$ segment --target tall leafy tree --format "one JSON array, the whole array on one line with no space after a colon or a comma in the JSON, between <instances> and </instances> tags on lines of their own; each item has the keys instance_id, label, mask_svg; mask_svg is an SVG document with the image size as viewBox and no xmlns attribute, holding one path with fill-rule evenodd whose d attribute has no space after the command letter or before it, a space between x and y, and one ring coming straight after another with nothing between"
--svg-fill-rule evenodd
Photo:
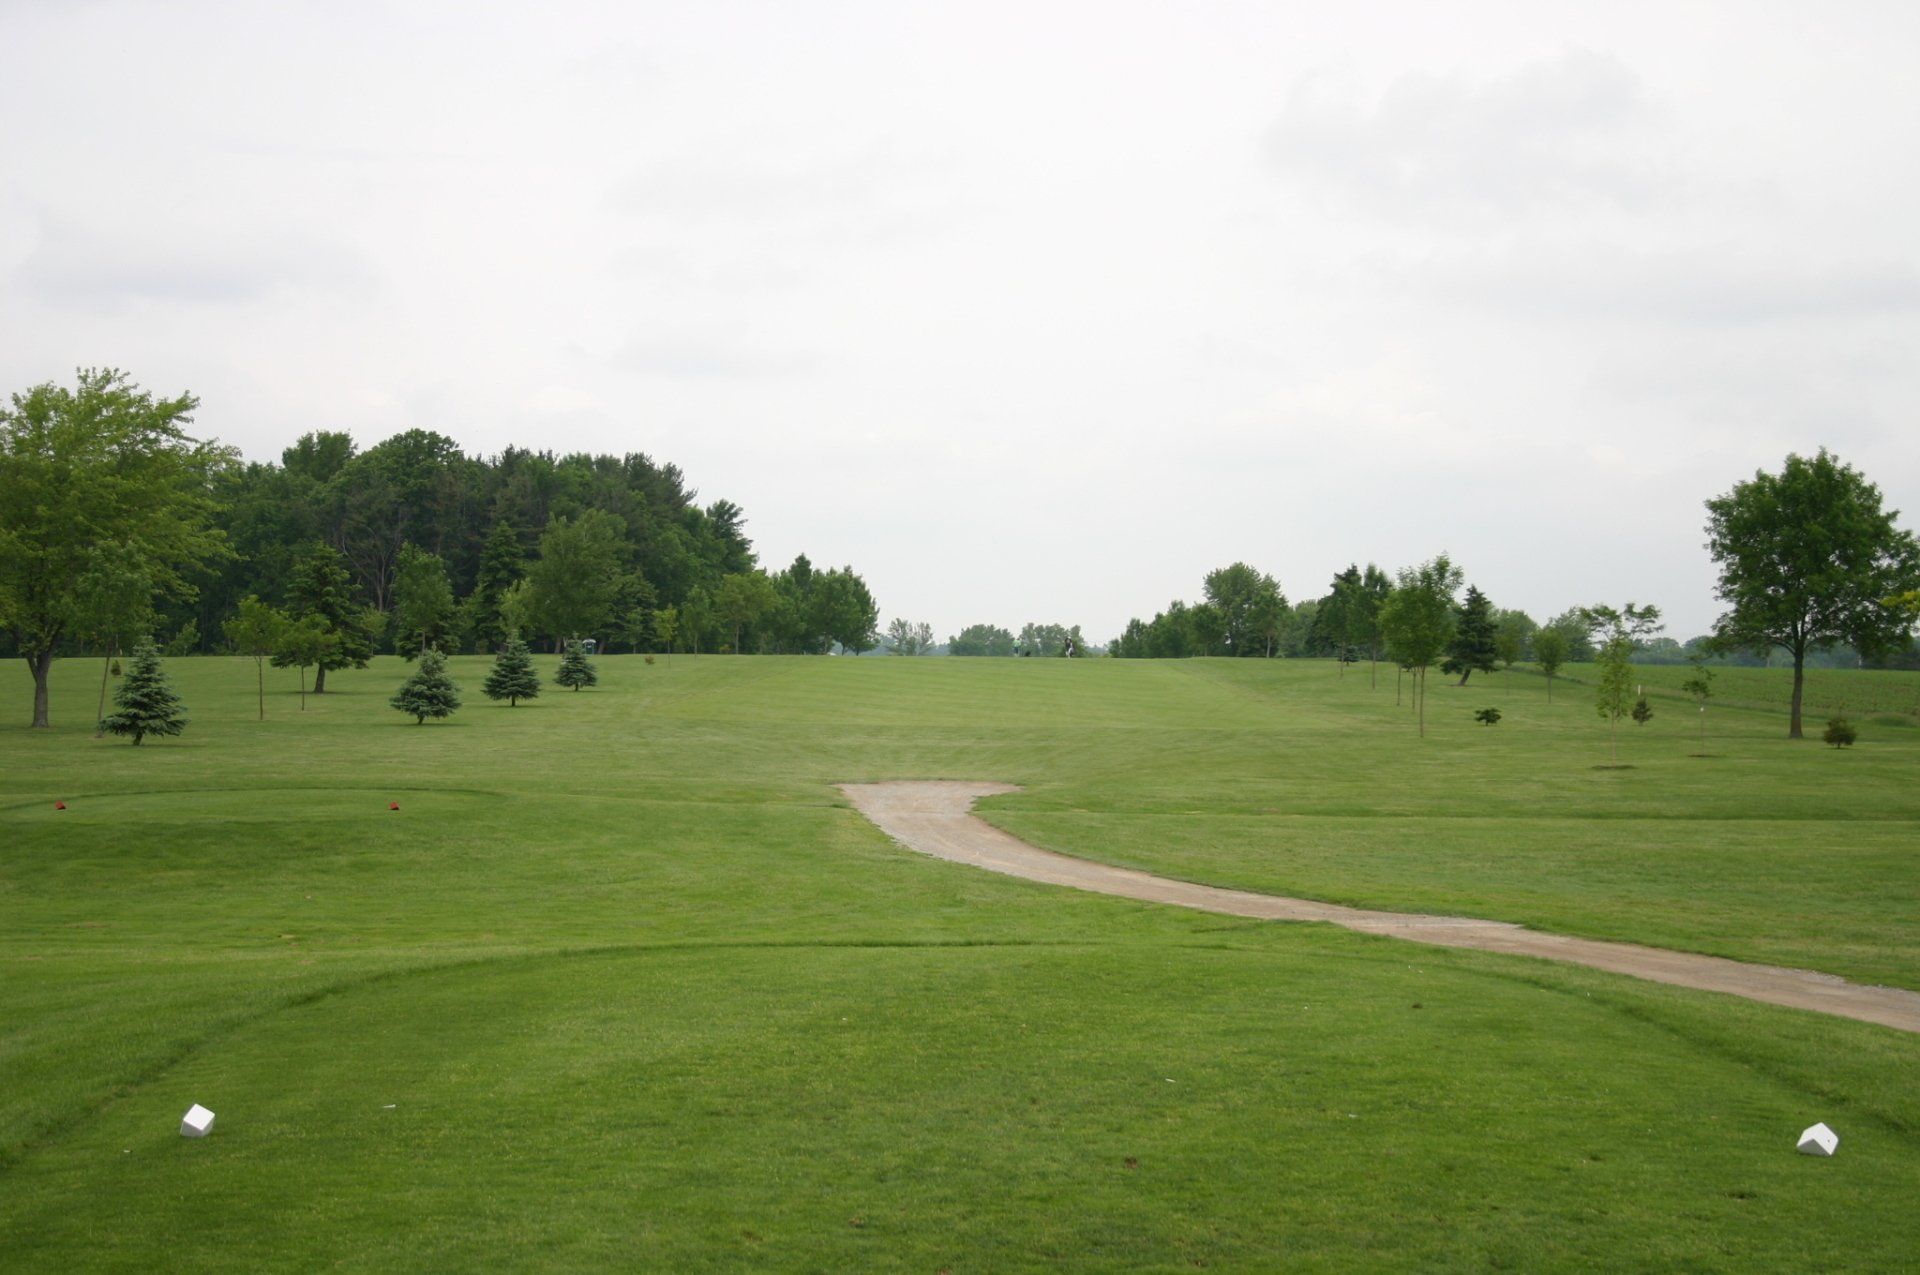
<instances>
[{"instance_id":1,"label":"tall leafy tree","mask_svg":"<svg viewBox=\"0 0 1920 1275\"><path fill-rule=\"evenodd\" d=\"M509 521L502 519L494 522L481 549L478 570L473 591L473 619L475 639L487 649L496 649L511 636L501 618L500 603L505 591L522 578L525 569L524 556L518 532Z\"/></svg>"},{"instance_id":2,"label":"tall leafy tree","mask_svg":"<svg viewBox=\"0 0 1920 1275\"><path fill-rule=\"evenodd\" d=\"M1452 638L1455 624L1455 596L1464 576L1445 553L1417 566L1403 569L1382 610L1382 625L1390 652L1413 676L1413 691L1420 735L1424 737L1425 682L1427 669L1445 653Z\"/></svg>"},{"instance_id":3,"label":"tall leafy tree","mask_svg":"<svg viewBox=\"0 0 1920 1275\"><path fill-rule=\"evenodd\" d=\"M1707 503L1709 550L1719 567L1718 597L1731 608L1716 621L1715 637L1723 649L1785 648L1794 663L1789 737L1802 738L1804 671L1809 652L1841 642L1869 655L1903 642L1912 621L1883 603L1888 596L1920 585L1920 548L1912 534L1896 525L1897 511L1882 509L1880 489L1823 448L1813 459L1790 454L1779 474L1760 473Z\"/></svg>"},{"instance_id":4,"label":"tall leafy tree","mask_svg":"<svg viewBox=\"0 0 1920 1275\"><path fill-rule=\"evenodd\" d=\"M190 394L158 400L115 369L82 369L72 389L45 383L11 396L11 407L0 411L0 620L11 633L34 682L32 727L49 726L48 675L58 647L82 618L79 585L103 543L119 545L146 572L156 593L191 599L193 574L226 552L224 538L214 526L213 475L233 463L231 451L192 440L185 432L198 401Z\"/></svg>"},{"instance_id":5,"label":"tall leafy tree","mask_svg":"<svg viewBox=\"0 0 1920 1275\"><path fill-rule=\"evenodd\" d=\"M444 637L454 614L455 603L445 564L439 556L409 544L402 548L393 587L394 609L392 621L397 643L410 651L417 640L420 651Z\"/></svg>"},{"instance_id":6,"label":"tall leafy tree","mask_svg":"<svg viewBox=\"0 0 1920 1275\"><path fill-rule=\"evenodd\" d=\"M1277 635L1277 616L1286 606L1276 580L1244 562L1236 562L1208 573L1203 582L1203 596L1220 618L1220 644L1228 654L1239 656L1272 655L1272 642Z\"/></svg>"},{"instance_id":7,"label":"tall leafy tree","mask_svg":"<svg viewBox=\"0 0 1920 1275\"><path fill-rule=\"evenodd\" d=\"M865 583L849 566L820 573L815 582L809 613L812 632L820 641L823 654L836 643L846 650L858 654L875 647L879 640L877 629L879 607Z\"/></svg>"},{"instance_id":8,"label":"tall leafy tree","mask_svg":"<svg viewBox=\"0 0 1920 1275\"><path fill-rule=\"evenodd\" d=\"M1316 627L1333 649L1343 677L1354 646L1364 627L1364 618L1358 613L1361 606L1361 574L1356 564L1334 576L1329 594L1321 599L1315 615Z\"/></svg>"},{"instance_id":9,"label":"tall leafy tree","mask_svg":"<svg viewBox=\"0 0 1920 1275\"><path fill-rule=\"evenodd\" d=\"M1386 640L1381 619L1382 609L1392 588L1392 580L1377 565L1369 563L1362 573L1360 588L1354 604L1368 650L1370 662L1370 686L1377 687L1377 664Z\"/></svg>"},{"instance_id":10,"label":"tall leafy tree","mask_svg":"<svg viewBox=\"0 0 1920 1275\"><path fill-rule=\"evenodd\" d=\"M976 657L1004 657L1015 655L1016 639L1008 629L988 624L975 624L967 627L958 634L949 638L948 649L950 655Z\"/></svg>"},{"instance_id":11,"label":"tall leafy tree","mask_svg":"<svg viewBox=\"0 0 1920 1275\"><path fill-rule=\"evenodd\" d=\"M253 658L256 663L258 710L258 719L264 722L264 669L267 659L278 651L289 622L285 614L254 596L250 595L241 602L236 615L227 621L224 627L227 638L241 654Z\"/></svg>"},{"instance_id":12,"label":"tall leafy tree","mask_svg":"<svg viewBox=\"0 0 1920 1275\"><path fill-rule=\"evenodd\" d=\"M327 638L314 664L317 669L312 689L314 694L323 694L328 670L365 667L373 652L373 632L369 616L353 597L351 581L343 555L327 546L316 544L297 563L289 590L290 614L296 622L315 620ZM289 654L282 652L272 659L276 667L288 666Z\"/></svg>"},{"instance_id":13,"label":"tall leafy tree","mask_svg":"<svg viewBox=\"0 0 1920 1275\"><path fill-rule=\"evenodd\" d=\"M164 672L157 649L149 642L141 645L134 653L121 686L114 692L115 711L102 721L102 728L109 733L130 737L137 747L147 735L178 736L188 723L180 701Z\"/></svg>"},{"instance_id":14,"label":"tall leafy tree","mask_svg":"<svg viewBox=\"0 0 1920 1275\"><path fill-rule=\"evenodd\" d=\"M1445 674L1460 674L1460 685L1465 685L1474 671L1492 672L1498 659L1497 632L1492 605L1485 595L1474 586L1469 586L1465 596L1456 611L1454 631L1442 669Z\"/></svg>"},{"instance_id":15,"label":"tall leafy tree","mask_svg":"<svg viewBox=\"0 0 1920 1275\"><path fill-rule=\"evenodd\" d=\"M734 654L744 654L742 632L772 612L778 601L777 591L773 582L761 571L731 573L721 579L714 593L714 607L720 619L730 626L732 637L731 648Z\"/></svg>"},{"instance_id":16,"label":"tall leafy tree","mask_svg":"<svg viewBox=\"0 0 1920 1275\"><path fill-rule=\"evenodd\" d=\"M534 623L561 642L590 635L609 621L622 582L620 526L612 515L592 508L575 519L556 516L541 537L538 559L528 571Z\"/></svg>"},{"instance_id":17,"label":"tall leafy tree","mask_svg":"<svg viewBox=\"0 0 1920 1275\"><path fill-rule=\"evenodd\" d=\"M1496 610L1494 615L1495 629L1494 643L1496 656L1504 669L1510 672L1512 666L1526 658L1532 638L1538 626L1523 610Z\"/></svg>"}]
</instances>

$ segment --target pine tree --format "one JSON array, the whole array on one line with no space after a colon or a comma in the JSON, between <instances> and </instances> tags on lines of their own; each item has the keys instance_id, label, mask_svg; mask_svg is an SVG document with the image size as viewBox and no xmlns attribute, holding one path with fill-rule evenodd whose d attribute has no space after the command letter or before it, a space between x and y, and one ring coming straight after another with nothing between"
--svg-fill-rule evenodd
<instances>
[{"instance_id":1,"label":"pine tree","mask_svg":"<svg viewBox=\"0 0 1920 1275\"><path fill-rule=\"evenodd\" d=\"M134 654L126 677L114 694L116 710L101 722L102 730L118 735L130 735L134 744L139 745L145 735L172 736L179 735L189 720L182 711L182 705L162 668L159 655L152 642L142 642Z\"/></svg>"},{"instance_id":2,"label":"pine tree","mask_svg":"<svg viewBox=\"0 0 1920 1275\"><path fill-rule=\"evenodd\" d=\"M1476 588L1471 585L1457 611L1454 635L1441 669L1445 674L1460 674L1460 685L1465 685L1473 671L1493 672L1498 657L1497 628L1490 600Z\"/></svg>"},{"instance_id":3,"label":"pine tree","mask_svg":"<svg viewBox=\"0 0 1920 1275\"><path fill-rule=\"evenodd\" d=\"M556 682L577 691L582 687L597 684L597 672L578 639L568 643L555 678Z\"/></svg>"},{"instance_id":4,"label":"pine tree","mask_svg":"<svg viewBox=\"0 0 1920 1275\"><path fill-rule=\"evenodd\" d=\"M540 683L525 642L515 636L498 656L483 685L484 692L491 700L508 699L511 707L516 706L519 698L537 698Z\"/></svg>"},{"instance_id":5,"label":"pine tree","mask_svg":"<svg viewBox=\"0 0 1920 1275\"><path fill-rule=\"evenodd\" d=\"M415 716L418 724L423 724L428 717L446 718L460 707L459 688L445 672L445 657L437 651L430 649L422 654L417 670L402 685L390 701L392 707Z\"/></svg>"}]
</instances>

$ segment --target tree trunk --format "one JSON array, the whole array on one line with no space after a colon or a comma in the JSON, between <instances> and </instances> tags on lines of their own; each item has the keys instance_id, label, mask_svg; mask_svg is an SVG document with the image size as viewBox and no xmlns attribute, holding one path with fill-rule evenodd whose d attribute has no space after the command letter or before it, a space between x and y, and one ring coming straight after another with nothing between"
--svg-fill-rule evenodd
<instances>
[{"instance_id":1,"label":"tree trunk","mask_svg":"<svg viewBox=\"0 0 1920 1275\"><path fill-rule=\"evenodd\" d=\"M1424 738L1424 712L1426 671L1423 666L1417 673L1416 689L1417 709L1419 725L1419 737Z\"/></svg>"},{"instance_id":2,"label":"tree trunk","mask_svg":"<svg viewBox=\"0 0 1920 1275\"><path fill-rule=\"evenodd\" d=\"M264 721L264 657L256 656L257 677L258 685L258 716L260 721Z\"/></svg>"},{"instance_id":3,"label":"tree trunk","mask_svg":"<svg viewBox=\"0 0 1920 1275\"><path fill-rule=\"evenodd\" d=\"M1404 670L1396 666L1396 708L1401 706L1402 700L1402 681Z\"/></svg>"},{"instance_id":4,"label":"tree trunk","mask_svg":"<svg viewBox=\"0 0 1920 1275\"><path fill-rule=\"evenodd\" d=\"M102 678L96 717L96 730L93 738L102 738L105 733L100 724L104 718L104 707L111 666L113 658L113 644L109 643L108 650L103 660Z\"/></svg>"},{"instance_id":5,"label":"tree trunk","mask_svg":"<svg viewBox=\"0 0 1920 1275\"><path fill-rule=\"evenodd\" d=\"M48 677L54 656L53 650L50 645L46 650L30 656L27 661L34 683L34 701L31 728L50 728L49 715Z\"/></svg>"},{"instance_id":6,"label":"tree trunk","mask_svg":"<svg viewBox=\"0 0 1920 1275\"><path fill-rule=\"evenodd\" d=\"M1793 649L1793 683L1789 737L1794 740L1803 738L1802 710L1803 702L1805 646L1801 645Z\"/></svg>"},{"instance_id":7,"label":"tree trunk","mask_svg":"<svg viewBox=\"0 0 1920 1275\"><path fill-rule=\"evenodd\" d=\"M305 705L305 699L307 694L305 672L304 664L299 670L300 700L300 709L304 713Z\"/></svg>"},{"instance_id":8,"label":"tree trunk","mask_svg":"<svg viewBox=\"0 0 1920 1275\"><path fill-rule=\"evenodd\" d=\"M327 669L325 665L319 665L312 688L312 693L316 695L324 693L324 686Z\"/></svg>"}]
</instances>

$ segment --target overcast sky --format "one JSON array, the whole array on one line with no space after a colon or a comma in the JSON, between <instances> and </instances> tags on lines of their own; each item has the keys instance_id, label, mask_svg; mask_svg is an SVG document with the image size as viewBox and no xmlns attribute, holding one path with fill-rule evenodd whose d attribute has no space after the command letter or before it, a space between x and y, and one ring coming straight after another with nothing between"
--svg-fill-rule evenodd
<instances>
[{"instance_id":1,"label":"overcast sky","mask_svg":"<svg viewBox=\"0 0 1920 1275\"><path fill-rule=\"evenodd\" d=\"M199 429L264 460L309 429L346 429L364 446L417 425L486 455L508 445L648 454L680 465L703 496L743 504L763 562L853 563L891 616L930 620L942 637L973 621L1081 623L1095 639L1198 589L1205 570L1241 558L1275 574L1291 599L1317 596L1350 560L1398 567L1447 549L1495 602L1544 616L1583 602L1655 601L1685 639L1716 614L1701 502L1791 452L1832 447L1920 525L1920 5L1893 3L1042 4L158 5L0 2L0 384L10 390L110 363L156 391L200 394Z\"/></svg>"}]
</instances>

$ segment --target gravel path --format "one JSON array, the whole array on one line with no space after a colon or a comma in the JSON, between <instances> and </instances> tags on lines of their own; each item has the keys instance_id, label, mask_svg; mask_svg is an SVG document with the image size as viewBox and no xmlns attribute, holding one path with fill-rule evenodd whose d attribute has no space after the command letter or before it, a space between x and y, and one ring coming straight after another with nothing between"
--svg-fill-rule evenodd
<instances>
[{"instance_id":1,"label":"gravel path","mask_svg":"<svg viewBox=\"0 0 1920 1275\"><path fill-rule=\"evenodd\" d=\"M923 853L1022 878L1130 898L1252 918L1333 923L1351 930L1440 946L1469 948L1563 961L1635 977L1920 1032L1920 993L1885 987L1854 984L1834 976L1636 945L1556 936L1507 922L1366 910L1306 900L1194 884L1040 850L990 825L970 813L978 797L1018 791L1011 785L979 782L908 781L840 786L855 807L898 842Z\"/></svg>"}]
</instances>

